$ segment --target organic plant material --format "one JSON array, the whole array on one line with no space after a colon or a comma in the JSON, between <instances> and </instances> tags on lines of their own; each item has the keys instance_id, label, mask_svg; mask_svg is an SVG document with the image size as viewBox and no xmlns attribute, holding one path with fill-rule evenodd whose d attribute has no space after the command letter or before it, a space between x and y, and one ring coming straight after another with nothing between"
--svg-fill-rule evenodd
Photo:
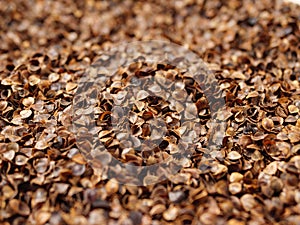
<instances>
[{"instance_id":1,"label":"organic plant material","mask_svg":"<svg viewBox=\"0 0 300 225\"><path fill-rule=\"evenodd\" d=\"M217 0L147 1L124 0L102 1L87 0L83 1L34 1L0 1L0 225L46 224L52 225L141 224L281 224L298 225L300 220L300 50L300 6L286 1ZM98 94L93 108L83 107L89 99L75 94L80 86L78 81L86 76L86 71L99 61L104 62L109 59L102 53L123 42L137 42L151 40L168 41L183 46L196 54L205 62L217 81L211 85L219 98L224 99L226 107L216 118L227 123L222 141L218 134L210 136L211 121L213 110L207 90L202 90L185 71L169 64L146 63L141 59L126 66L120 65L119 70L108 79L104 90L99 93L89 89L90 97ZM160 181L154 172L146 174L141 170L136 176L143 179L144 186L126 185L126 181L119 184L118 179L127 180L118 166L107 168L113 159L136 166L152 165L168 159L174 167L180 166L179 172ZM187 159L179 157L186 144L178 145L178 140L187 130L190 131L182 142L197 139L189 148ZM97 145L90 140L89 133L96 135L102 145ZM89 120L97 124L93 130L84 130ZM213 143L220 141L220 148L209 148L209 136ZM123 114L123 105L132 105L129 115ZM82 128L80 133L75 133L73 121ZM129 85L139 85L144 89L136 92ZM160 168L159 173L163 176L170 168ZM73 114L74 102L82 106ZM186 123L180 123L180 115L186 119ZM122 127L122 120L130 127ZM192 105L186 104L190 97ZM152 79L155 85L148 83ZM75 138L79 134L83 139ZM207 82L204 75L202 82ZM92 112L96 117L90 118Z\"/></svg>"}]
</instances>

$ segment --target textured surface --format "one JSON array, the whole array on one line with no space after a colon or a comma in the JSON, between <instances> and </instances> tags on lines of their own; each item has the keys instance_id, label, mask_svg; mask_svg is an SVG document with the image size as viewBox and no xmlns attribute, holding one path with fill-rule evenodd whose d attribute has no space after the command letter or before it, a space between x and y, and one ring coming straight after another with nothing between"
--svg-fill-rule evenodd
<instances>
[{"instance_id":1,"label":"textured surface","mask_svg":"<svg viewBox=\"0 0 300 225\"><path fill-rule=\"evenodd\" d=\"M300 224L300 85L300 30L300 7L295 4L269 0L255 1L246 0L210 1L68 1L0 1L0 193L0 224L202 224ZM102 50L120 42L151 39L166 40L188 47L209 63L225 93L226 104L230 109L227 116L228 126L222 149L218 152L198 152L193 155L192 160L174 179L145 187L124 186L105 178L104 171L90 167L79 152L71 129L72 103L77 81ZM215 158L211 164L203 165L197 163L202 157Z\"/></svg>"}]
</instances>

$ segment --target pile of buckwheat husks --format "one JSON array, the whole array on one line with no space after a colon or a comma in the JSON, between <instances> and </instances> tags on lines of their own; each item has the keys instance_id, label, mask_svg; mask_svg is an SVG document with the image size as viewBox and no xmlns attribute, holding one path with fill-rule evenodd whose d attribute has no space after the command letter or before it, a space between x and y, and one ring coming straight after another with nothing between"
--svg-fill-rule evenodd
<instances>
[{"instance_id":1,"label":"pile of buckwheat husks","mask_svg":"<svg viewBox=\"0 0 300 225\"><path fill-rule=\"evenodd\" d=\"M91 0L79 1L21 0L9 1L0 1L0 225L45 224L91 225L106 224L134 225L183 224L227 224L231 225L300 224L300 36L300 6L279 0L244 1L236 0L223 0L141 1L129 0L97 1ZM187 47L206 62L218 81L228 110L225 115L227 125L222 145L214 160L206 160L206 164L199 163L203 157L212 157L209 152L195 151L191 157L174 177L146 186L128 186L117 182L115 178L106 176L104 169L93 167L79 149L72 127L72 105L79 78L83 76L87 68L98 59L102 50L123 42L142 41L165 40ZM145 139L150 135L148 126L132 127ZM132 155L124 158L137 164L143 164L137 156ZM163 67L162 77L166 73L181 73L172 68ZM142 118L146 120L154 115L153 111L143 111ZM109 129L99 137L108 142ZM170 143L165 140L160 146L162 153ZM164 108L156 108L158 114ZM155 162L154 157L149 159L151 163ZM107 119L105 112L101 118ZM154 102L158 99L147 99Z\"/></svg>"}]
</instances>

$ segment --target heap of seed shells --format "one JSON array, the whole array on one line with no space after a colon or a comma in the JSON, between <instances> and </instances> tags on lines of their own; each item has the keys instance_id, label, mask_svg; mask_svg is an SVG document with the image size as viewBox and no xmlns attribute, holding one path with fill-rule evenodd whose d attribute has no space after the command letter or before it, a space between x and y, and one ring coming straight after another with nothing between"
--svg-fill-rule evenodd
<instances>
[{"instance_id":1,"label":"heap of seed shells","mask_svg":"<svg viewBox=\"0 0 300 225\"><path fill-rule=\"evenodd\" d=\"M300 6L282 1L262 0L195 1L191 0L175 1L92 1L29 1L0 1L0 204L0 223L5 225L42 224L77 224L206 224L300 224L300 85L300 21ZM120 185L114 178L108 178L101 167L91 167L79 150L73 131L72 120L72 103L78 80L99 55L100 51L122 41L149 40L153 39L168 40L188 47L209 63L224 93L228 111L224 116L228 121L223 146L219 151L205 152L195 152L189 163L170 179L144 187ZM198 163L204 158L206 163Z\"/></svg>"},{"instance_id":2,"label":"heap of seed shells","mask_svg":"<svg viewBox=\"0 0 300 225\"><path fill-rule=\"evenodd\" d=\"M119 68L115 75L100 75L92 69L86 76L85 82L80 82L74 101L74 124L77 128L76 135L77 145L89 163L104 167L109 165L108 172L112 172L119 177L124 177L121 182L136 184L135 179L143 180L142 185L147 185L151 181L159 180L161 176L167 178L166 171L172 171L171 175L179 171L178 166L190 167L192 163L198 164L201 159L199 155L190 160L193 154L201 152L208 146L211 151L215 144L213 139L218 133L209 130L208 124L211 114L208 102L200 86L187 72L183 73L173 65L147 62L140 58L139 61L131 63L127 66ZM132 176L128 177L129 168L125 166L122 172L116 165L124 164L133 165L137 167L147 167L142 170L130 168ZM203 77L202 82L206 83L207 89L215 84L207 84L210 80L204 73L197 77ZM217 92L209 95L217 101ZM111 59L107 58L102 64L107 64ZM174 61L178 61L182 58L178 57ZM152 172L148 175L146 170ZM107 78L105 82L101 78ZM97 98L89 97L90 96L97 96ZM119 162L112 160L116 158ZM114 55L114 59L118 56Z\"/></svg>"}]
</instances>

